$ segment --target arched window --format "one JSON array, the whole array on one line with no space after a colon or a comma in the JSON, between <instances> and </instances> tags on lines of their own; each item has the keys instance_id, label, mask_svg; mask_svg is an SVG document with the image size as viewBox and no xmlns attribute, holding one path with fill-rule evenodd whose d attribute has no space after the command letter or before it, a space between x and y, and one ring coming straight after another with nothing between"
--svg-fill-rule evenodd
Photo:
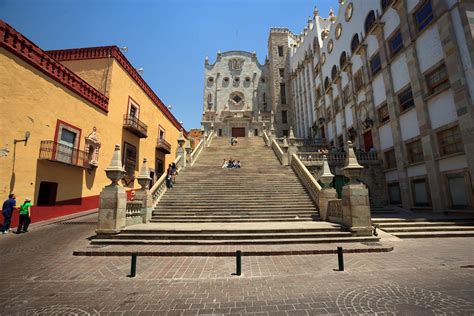
<instances>
[{"instance_id":1,"label":"arched window","mask_svg":"<svg viewBox=\"0 0 474 316\"><path fill-rule=\"evenodd\" d=\"M392 1L393 0L381 0L381 4L382 12L383 12L391 5Z\"/></svg>"},{"instance_id":2,"label":"arched window","mask_svg":"<svg viewBox=\"0 0 474 316\"><path fill-rule=\"evenodd\" d=\"M332 68L331 73L331 79L334 81L336 79L337 75L337 68L335 64Z\"/></svg>"},{"instance_id":3,"label":"arched window","mask_svg":"<svg viewBox=\"0 0 474 316\"><path fill-rule=\"evenodd\" d=\"M212 104L212 95L213 94L209 93L208 94L207 100L208 104Z\"/></svg>"},{"instance_id":4,"label":"arched window","mask_svg":"<svg viewBox=\"0 0 474 316\"><path fill-rule=\"evenodd\" d=\"M346 64L347 60L347 55L345 51L343 52L342 53L340 57L340 68L342 69L345 64Z\"/></svg>"},{"instance_id":5,"label":"arched window","mask_svg":"<svg viewBox=\"0 0 474 316\"><path fill-rule=\"evenodd\" d=\"M358 34L356 32L353 37L351 41L351 52L354 53L354 52L359 45L359 43L360 43Z\"/></svg>"},{"instance_id":6,"label":"arched window","mask_svg":"<svg viewBox=\"0 0 474 316\"><path fill-rule=\"evenodd\" d=\"M375 12L372 10L371 10L368 15L365 21L365 32L368 33L372 28L375 22Z\"/></svg>"},{"instance_id":7,"label":"arched window","mask_svg":"<svg viewBox=\"0 0 474 316\"><path fill-rule=\"evenodd\" d=\"M329 87L329 79L330 78L326 77L324 83L324 87L326 91Z\"/></svg>"}]
</instances>

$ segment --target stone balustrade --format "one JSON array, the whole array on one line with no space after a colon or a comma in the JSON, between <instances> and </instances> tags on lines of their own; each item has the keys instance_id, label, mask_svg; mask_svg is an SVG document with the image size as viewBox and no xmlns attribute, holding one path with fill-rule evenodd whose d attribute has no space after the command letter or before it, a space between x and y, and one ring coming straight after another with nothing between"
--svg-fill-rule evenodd
<instances>
[{"instance_id":1,"label":"stone balustrade","mask_svg":"<svg viewBox=\"0 0 474 316\"><path fill-rule=\"evenodd\" d=\"M143 221L143 203L140 201L128 201L126 205L125 218L125 222L126 226L142 223Z\"/></svg>"},{"instance_id":2,"label":"stone balustrade","mask_svg":"<svg viewBox=\"0 0 474 316\"><path fill-rule=\"evenodd\" d=\"M335 200L330 200L328 201L327 214L328 221L341 224L343 223L343 215L342 200L340 199L333 199Z\"/></svg>"}]
</instances>

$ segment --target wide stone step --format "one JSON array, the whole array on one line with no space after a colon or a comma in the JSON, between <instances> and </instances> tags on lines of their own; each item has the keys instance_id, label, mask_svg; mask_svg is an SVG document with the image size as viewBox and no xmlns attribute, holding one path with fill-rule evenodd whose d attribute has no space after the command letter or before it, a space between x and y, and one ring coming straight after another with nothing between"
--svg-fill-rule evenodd
<instances>
[{"instance_id":1,"label":"wide stone step","mask_svg":"<svg viewBox=\"0 0 474 316\"><path fill-rule=\"evenodd\" d=\"M162 244L175 245L230 245L239 244L243 245L248 244L287 244L320 243L329 243L352 242L375 242L379 240L377 237L323 237L319 238L292 238L270 239L263 239L241 240L234 239L212 240L199 239L191 240L179 239L181 240L164 240L142 239L94 239L90 242L93 244L126 244L130 245L135 244L147 244L151 245L155 244L158 245Z\"/></svg>"},{"instance_id":2,"label":"wide stone step","mask_svg":"<svg viewBox=\"0 0 474 316\"><path fill-rule=\"evenodd\" d=\"M280 218L276 217L272 218L248 218L243 217L237 218L219 219L211 218L201 219L182 217L184 218L167 219L169 218L152 218L149 222L156 223L213 223L217 222L228 223L253 223L257 222L261 223L272 222L309 222L319 220L319 218L304 217L294 218Z\"/></svg>"},{"instance_id":3,"label":"wide stone step","mask_svg":"<svg viewBox=\"0 0 474 316\"><path fill-rule=\"evenodd\" d=\"M187 204L183 203L179 204L177 203L175 204L159 204L154 210L167 209L183 209L194 208L197 210L225 210L229 211L236 210L240 210L273 211L278 211L285 212L285 210L302 210L315 209L314 205L310 203L297 205L283 205L283 206L276 204L249 204L233 203L223 204L225 203L217 204L210 203L208 204L195 204L189 203Z\"/></svg>"},{"instance_id":4,"label":"wide stone step","mask_svg":"<svg viewBox=\"0 0 474 316\"><path fill-rule=\"evenodd\" d=\"M426 226L424 227L398 227L388 228L382 227L381 229L388 233L409 232L435 232L440 231L444 232L455 231L474 231L474 226Z\"/></svg>"},{"instance_id":5,"label":"wide stone step","mask_svg":"<svg viewBox=\"0 0 474 316\"><path fill-rule=\"evenodd\" d=\"M428 221L412 221L390 222L384 222L372 221L376 224L382 229L388 228L403 227L414 227L447 226L474 226L474 221L432 221L434 222Z\"/></svg>"},{"instance_id":6,"label":"wide stone step","mask_svg":"<svg viewBox=\"0 0 474 316\"><path fill-rule=\"evenodd\" d=\"M176 234L154 233L143 234L131 233L121 233L110 237L113 239L138 239L161 240L197 240L195 239L204 240L227 240L231 239L236 240L263 239L286 239L309 238L318 238L341 237L350 237L352 233L348 232L334 231L336 232L311 232L289 233L252 233L248 234L240 233L207 234Z\"/></svg>"},{"instance_id":7,"label":"wide stone step","mask_svg":"<svg viewBox=\"0 0 474 316\"><path fill-rule=\"evenodd\" d=\"M468 231L447 231L429 232L425 231L421 232L401 232L393 233L391 234L399 238L441 238L464 237L474 237L474 231L470 230L466 230Z\"/></svg>"}]
</instances>

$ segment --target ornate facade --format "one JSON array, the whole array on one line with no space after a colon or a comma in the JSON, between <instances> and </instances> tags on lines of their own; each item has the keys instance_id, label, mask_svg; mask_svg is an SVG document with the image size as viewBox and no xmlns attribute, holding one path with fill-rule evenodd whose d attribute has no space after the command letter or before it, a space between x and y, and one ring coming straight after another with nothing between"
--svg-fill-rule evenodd
<instances>
[{"instance_id":1,"label":"ornate facade","mask_svg":"<svg viewBox=\"0 0 474 316\"><path fill-rule=\"evenodd\" d=\"M208 131L213 128L219 136L232 136L239 137L260 135L265 122L269 121L271 110L271 105L268 86L268 64L260 64L257 59L256 54L239 51L230 51L225 53L218 52L215 63L211 65L206 57L205 64L205 79L203 109L203 127Z\"/></svg>"},{"instance_id":2,"label":"ornate facade","mask_svg":"<svg viewBox=\"0 0 474 316\"><path fill-rule=\"evenodd\" d=\"M350 139L360 151L376 151L384 163L383 176L385 180L387 204L401 205L408 209L428 209L439 211L451 208L473 208L474 154L474 74L473 70L474 50L472 19L474 4L469 1L445 0L360 0L344 1L340 0L337 17L332 10L327 18L322 18L316 8L300 35L292 35L286 46L289 50L289 84L292 92L292 109L295 121L295 134L299 137L325 139L329 147L341 148Z\"/></svg>"}]
</instances>

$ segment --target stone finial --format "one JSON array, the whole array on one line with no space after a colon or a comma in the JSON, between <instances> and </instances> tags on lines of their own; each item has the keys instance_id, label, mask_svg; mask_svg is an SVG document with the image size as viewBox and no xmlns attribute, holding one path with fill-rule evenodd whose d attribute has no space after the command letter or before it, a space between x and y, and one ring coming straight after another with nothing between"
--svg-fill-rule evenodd
<instances>
[{"instance_id":1,"label":"stone finial","mask_svg":"<svg viewBox=\"0 0 474 316\"><path fill-rule=\"evenodd\" d=\"M317 7L315 6L313 10L313 15L316 16L314 17L319 16L319 11Z\"/></svg>"},{"instance_id":2,"label":"stone finial","mask_svg":"<svg viewBox=\"0 0 474 316\"><path fill-rule=\"evenodd\" d=\"M211 131L214 131L214 122L211 122Z\"/></svg>"},{"instance_id":3,"label":"stone finial","mask_svg":"<svg viewBox=\"0 0 474 316\"><path fill-rule=\"evenodd\" d=\"M205 65L208 65L209 63L209 58L207 55L205 58Z\"/></svg>"},{"instance_id":4,"label":"stone finial","mask_svg":"<svg viewBox=\"0 0 474 316\"><path fill-rule=\"evenodd\" d=\"M271 135L275 135L275 128L273 122L274 121L271 122L270 133Z\"/></svg>"},{"instance_id":5,"label":"stone finial","mask_svg":"<svg viewBox=\"0 0 474 316\"><path fill-rule=\"evenodd\" d=\"M282 146L285 150L286 149L289 147L288 142L286 137L283 137L283 142Z\"/></svg>"},{"instance_id":6,"label":"stone finial","mask_svg":"<svg viewBox=\"0 0 474 316\"><path fill-rule=\"evenodd\" d=\"M295 137L294 133L293 128L294 127L290 126L289 137L289 139L294 139Z\"/></svg>"},{"instance_id":7,"label":"stone finial","mask_svg":"<svg viewBox=\"0 0 474 316\"><path fill-rule=\"evenodd\" d=\"M348 178L349 178L351 184L355 184L357 183L356 178L360 175L361 171L364 167L362 166L358 163L356 155L353 148L354 147L351 141L347 141L346 159L345 166L346 167L342 168L344 175Z\"/></svg>"},{"instance_id":8,"label":"stone finial","mask_svg":"<svg viewBox=\"0 0 474 316\"><path fill-rule=\"evenodd\" d=\"M105 169L106 175L112 182L111 186L115 186L118 185L118 181L122 179L125 175L126 173L123 167L121 159L121 154L120 145L116 144L115 147L110 165Z\"/></svg>"},{"instance_id":9,"label":"stone finial","mask_svg":"<svg viewBox=\"0 0 474 316\"><path fill-rule=\"evenodd\" d=\"M346 0L338 0L338 1L340 5L344 5L345 1Z\"/></svg>"},{"instance_id":10,"label":"stone finial","mask_svg":"<svg viewBox=\"0 0 474 316\"><path fill-rule=\"evenodd\" d=\"M139 176L138 174L137 180L143 190L147 188L151 180L152 180L150 176L149 175L149 169L147 165L147 159L145 158L144 157L143 162L140 171Z\"/></svg>"},{"instance_id":11,"label":"stone finial","mask_svg":"<svg viewBox=\"0 0 474 316\"><path fill-rule=\"evenodd\" d=\"M327 156L325 155L323 155L323 168L322 173L319 177L318 180L322 183L324 188L330 188L330 185L334 177L334 176L331 171L329 166Z\"/></svg>"},{"instance_id":12,"label":"stone finial","mask_svg":"<svg viewBox=\"0 0 474 316\"><path fill-rule=\"evenodd\" d=\"M329 18L331 22L335 22L336 20L336 16L335 16L333 8L331 7L329 11Z\"/></svg>"},{"instance_id":13,"label":"stone finial","mask_svg":"<svg viewBox=\"0 0 474 316\"><path fill-rule=\"evenodd\" d=\"M185 139L183 134L183 130L181 127L179 134L178 139L177 141L179 146L182 147L186 141L186 139Z\"/></svg>"}]
</instances>

